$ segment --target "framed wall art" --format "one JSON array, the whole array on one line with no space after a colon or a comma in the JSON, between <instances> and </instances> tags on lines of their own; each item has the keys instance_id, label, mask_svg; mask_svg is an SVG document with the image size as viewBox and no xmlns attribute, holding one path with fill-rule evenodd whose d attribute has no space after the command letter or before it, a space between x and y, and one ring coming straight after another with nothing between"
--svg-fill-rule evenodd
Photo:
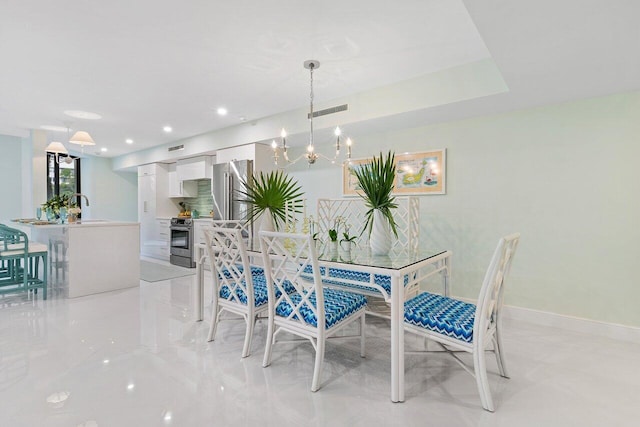
<instances>
[{"instance_id":1,"label":"framed wall art","mask_svg":"<svg viewBox=\"0 0 640 427\"><path fill-rule=\"evenodd\" d=\"M414 153L395 154L396 174L394 194L415 194L419 195L428 194L446 194L446 148L437 150ZM370 159L357 159L348 164L343 165L343 194L347 196L357 195L357 181L353 170L358 168L370 161Z\"/></svg>"}]
</instances>

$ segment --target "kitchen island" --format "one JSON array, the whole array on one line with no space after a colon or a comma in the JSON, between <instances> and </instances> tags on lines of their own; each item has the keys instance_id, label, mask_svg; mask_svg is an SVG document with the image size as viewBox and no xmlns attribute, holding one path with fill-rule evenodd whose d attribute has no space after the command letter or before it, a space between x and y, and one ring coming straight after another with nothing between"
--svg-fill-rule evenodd
<instances>
[{"instance_id":1,"label":"kitchen island","mask_svg":"<svg viewBox=\"0 0 640 427\"><path fill-rule=\"evenodd\" d=\"M140 224L135 222L123 222L100 220L84 220L68 224L38 225L12 222L10 226L21 229L27 233L30 240L46 244L48 248L49 270L49 288L54 294L58 292L69 298L79 297L109 291L139 286L140 280L140 236Z\"/></svg>"}]
</instances>

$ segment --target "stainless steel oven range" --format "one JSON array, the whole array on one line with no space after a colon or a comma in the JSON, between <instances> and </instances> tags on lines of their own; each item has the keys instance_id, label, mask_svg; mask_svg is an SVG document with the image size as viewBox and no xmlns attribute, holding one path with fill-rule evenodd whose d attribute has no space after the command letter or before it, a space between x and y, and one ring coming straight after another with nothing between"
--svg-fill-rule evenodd
<instances>
[{"instance_id":1,"label":"stainless steel oven range","mask_svg":"<svg viewBox=\"0 0 640 427\"><path fill-rule=\"evenodd\" d=\"M196 265L194 257L194 232L192 218L184 218L178 217L171 219L170 234L171 232L170 245L170 263L172 264L194 269Z\"/></svg>"}]
</instances>

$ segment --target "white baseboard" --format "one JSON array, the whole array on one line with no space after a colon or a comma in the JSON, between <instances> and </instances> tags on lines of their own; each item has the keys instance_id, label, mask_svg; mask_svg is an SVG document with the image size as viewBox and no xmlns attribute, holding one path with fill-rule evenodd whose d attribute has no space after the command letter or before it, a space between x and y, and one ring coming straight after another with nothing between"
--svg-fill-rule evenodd
<instances>
[{"instance_id":1,"label":"white baseboard","mask_svg":"<svg viewBox=\"0 0 640 427\"><path fill-rule=\"evenodd\" d=\"M640 328L611 323L602 322L553 313L519 307L504 305L503 310L504 318L509 318L517 321L520 320L539 325L559 328L567 330L600 336L637 343L640 343Z\"/></svg>"}]
</instances>

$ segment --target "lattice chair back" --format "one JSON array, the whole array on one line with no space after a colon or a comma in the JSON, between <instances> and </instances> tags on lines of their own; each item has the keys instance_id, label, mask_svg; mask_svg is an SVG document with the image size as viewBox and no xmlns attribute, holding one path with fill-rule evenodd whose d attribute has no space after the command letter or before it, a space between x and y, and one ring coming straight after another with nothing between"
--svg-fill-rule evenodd
<instances>
[{"instance_id":1,"label":"lattice chair back","mask_svg":"<svg viewBox=\"0 0 640 427\"><path fill-rule=\"evenodd\" d=\"M520 233L514 233L500 239L486 273L477 303L473 328L474 344L480 348L484 348L486 341L486 337L490 337L495 330L499 327L501 309L503 304L504 283L509 273L512 261L518 245L520 237Z\"/></svg>"},{"instance_id":2,"label":"lattice chair back","mask_svg":"<svg viewBox=\"0 0 640 427\"><path fill-rule=\"evenodd\" d=\"M361 233L366 223L366 213L368 209L361 198L344 198L342 199L318 199L317 206L317 232L320 239L325 240L328 235L328 230L334 228L336 219L341 216L350 226L350 235L357 235L356 244L361 248L369 245L369 235L366 230ZM414 196L395 198L398 208L392 211L397 224L398 238L393 241L392 249L407 249L414 250L418 249L420 225L419 221L420 199ZM342 229L339 236L342 237Z\"/></svg>"},{"instance_id":3,"label":"lattice chair back","mask_svg":"<svg viewBox=\"0 0 640 427\"><path fill-rule=\"evenodd\" d=\"M269 311L273 312L277 307L283 311L277 314L293 324L301 330L317 329L322 333L325 329L324 296L322 290L322 284L315 245L311 235L260 231L260 236L264 265L269 267L265 268L267 283L274 286L268 286ZM304 280L303 276L308 277L309 265L313 275L313 283ZM291 251L284 247L287 239L295 244L291 247ZM304 319L316 319L317 324L311 325ZM296 291L291 293L293 287Z\"/></svg>"},{"instance_id":4,"label":"lattice chair back","mask_svg":"<svg viewBox=\"0 0 640 427\"><path fill-rule=\"evenodd\" d=\"M235 229L239 229L242 233L242 237L246 245L249 246L249 244L252 240L253 236L253 231L252 222L245 220L212 220L212 227Z\"/></svg>"},{"instance_id":5,"label":"lattice chair back","mask_svg":"<svg viewBox=\"0 0 640 427\"><path fill-rule=\"evenodd\" d=\"M253 307L255 306L255 296L253 288L253 279L241 228L233 228L213 227L204 231L206 246L216 290L214 290L214 299L222 298L228 301Z\"/></svg>"}]
</instances>

